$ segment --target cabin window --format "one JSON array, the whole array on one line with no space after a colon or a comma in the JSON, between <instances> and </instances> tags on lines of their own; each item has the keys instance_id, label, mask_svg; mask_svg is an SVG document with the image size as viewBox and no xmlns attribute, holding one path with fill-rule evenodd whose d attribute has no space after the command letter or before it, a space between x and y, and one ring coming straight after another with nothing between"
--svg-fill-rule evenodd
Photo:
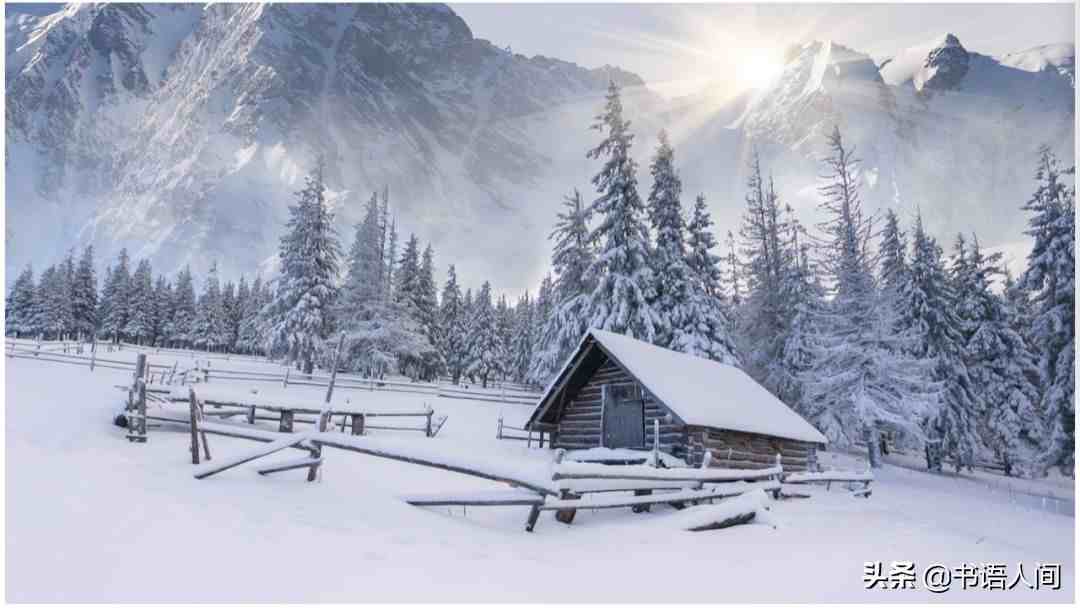
<instances>
[{"instance_id":1,"label":"cabin window","mask_svg":"<svg viewBox=\"0 0 1080 609\"><path fill-rule=\"evenodd\" d=\"M626 385L604 384L602 388L602 446L613 448L643 448L645 443L643 391L636 385Z\"/></svg>"}]
</instances>

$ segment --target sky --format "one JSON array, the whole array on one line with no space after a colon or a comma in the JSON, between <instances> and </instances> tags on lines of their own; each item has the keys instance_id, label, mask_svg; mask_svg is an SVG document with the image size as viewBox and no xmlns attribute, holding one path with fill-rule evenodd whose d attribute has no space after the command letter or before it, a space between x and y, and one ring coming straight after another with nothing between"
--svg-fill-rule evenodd
<instances>
[{"instance_id":1,"label":"sky","mask_svg":"<svg viewBox=\"0 0 1080 609\"><path fill-rule=\"evenodd\" d=\"M656 91L670 96L688 93L710 81L732 82L734 88L753 83L766 71L779 68L786 46L809 39L829 39L869 54L879 61L901 50L948 32L955 34L969 51L998 55L1049 43L1074 41L1074 4L700 4L451 4L453 9L467 21L476 36L526 55L541 54L572 61L591 68L611 63L640 74Z\"/></svg>"}]
</instances>

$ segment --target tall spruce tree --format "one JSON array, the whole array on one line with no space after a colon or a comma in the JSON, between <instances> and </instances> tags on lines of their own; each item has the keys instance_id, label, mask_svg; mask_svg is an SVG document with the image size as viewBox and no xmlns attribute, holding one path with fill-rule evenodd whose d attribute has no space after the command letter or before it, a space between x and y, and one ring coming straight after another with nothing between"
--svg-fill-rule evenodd
<instances>
[{"instance_id":1,"label":"tall spruce tree","mask_svg":"<svg viewBox=\"0 0 1080 609\"><path fill-rule=\"evenodd\" d=\"M1037 190L1023 208L1030 214L1027 234L1035 240L1027 261L1027 267L1018 284L1029 294L1032 310L1031 334L1032 344L1037 346L1041 396L1040 409L1045 422L1045 443L1042 461L1044 468L1057 466L1072 476L1075 466L1075 400L1075 185L1068 184L1075 174L1075 167L1063 169L1049 148L1042 147L1036 173Z\"/></svg>"},{"instance_id":2,"label":"tall spruce tree","mask_svg":"<svg viewBox=\"0 0 1080 609\"><path fill-rule=\"evenodd\" d=\"M546 294L541 287L541 298L545 298L546 312L541 312L538 342L528 376L530 382L544 386L559 370L588 329L588 306L594 286L587 274L596 257L594 237L589 228L592 210L583 204L580 194L576 188L571 195L563 198L564 211L558 214L555 226L549 237L553 244L552 262L556 278L553 282L547 277L548 287Z\"/></svg>"},{"instance_id":3,"label":"tall spruce tree","mask_svg":"<svg viewBox=\"0 0 1080 609\"><path fill-rule=\"evenodd\" d=\"M899 313L898 330L912 332L915 338L908 353L933 364L933 379L941 383L942 391L936 413L926 421L926 432L931 441L940 444L940 455L951 459L955 468L970 467L974 460L978 443L977 425L978 417L973 385L964 360L964 339L957 307L957 295L944 267L942 248L924 229L920 215L916 219L912 242L912 251L906 283L899 289ZM927 466L936 469L941 465L930 459Z\"/></svg>"},{"instance_id":4,"label":"tall spruce tree","mask_svg":"<svg viewBox=\"0 0 1080 609\"><path fill-rule=\"evenodd\" d=\"M820 191L823 201L820 206L827 219L819 226L826 236L822 246L822 264L832 287L832 298L814 312L815 338L811 345L813 358L803 377L805 413L832 441L841 446L865 442L871 467L880 467L879 430L889 428L919 436L918 422L932 404L936 387L926 381L925 367L919 361L902 355L911 337L893 331L895 310L878 295L871 271L872 265L868 244L872 226L861 210L854 152L845 146L839 130L835 129L828 138L829 152L825 160L827 171Z\"/></svg>"},{"instance_id":5,"label":"tall spruce tree","mask_svg":"<svg viewBox=\"0 0 1080 609\"><path fill-rule=\"evenodd\" d=\"M440 314L440 334L439 347L449 375L455 385L459 383L462 375L468 363L468 322L454 265L450 265L447 274L447 279L442 294Z\"/></svg>"},{"instance_id":6,"label":"tall spruce tree","mask_svg":"<svg viewBox=\"0 0 1080 609\"><path fill-rule=\"evenodd\" d=\"M153 281L152 270L149 260L143 258L137 265L130 282L129 301L130 312L123 332L140 345L147 344L153 332L153 322L156 306L153 288Z\"/></svg>"},{"instance_id":7,"label":"tall spruce tree","mask_svg":"<svg viewBox=\"0 0 1080 609\"><path fill-rule=\"evenodd\" d=\"M216 260L211 266L204 280L203 288L196 306L196 314L192 326L193 346L209 350L213 350L225 344L226 325L224 301L217 269Z\"/></svg>"},{"instance_id":8,"label":"tall spruce tree","mask_svg":"<svg viewBox=\"0 0 1080 609\"><path fill-rule=\"evenodd\" d=\"M636 164L630 154L633 136L629 131L630 122L623 117L620 88L612 81L609 86L603 113L597 117L593 128L605 133L603 140L586 154L589 159L603 160L603 168L591 179L599 194L592 207L599 221L590 239L600 245L600 251L586 272L586 282L594 286L585 310L589 326L611 331L649 342L655 341L661 318L650 305L653 281L648 259L650 248L648 229L644 221L644 206L637 191Z\"/></svg>"},{"instance_id":9,"label":"tall spruce tree","mask_svg":"<svg viewBox=\"0 0 1080 609\"><path fill-rule=\"evenodd\" d=\"M189 267L186 266L178 272L174 289L172 308L172 317L166 325L166 333L169 339L174 345L185 346L191 346L194 340L193 327L196 315L196 298L193 278Z\"/></svg>"},{"instance_id":10,"label":"tall spruce tree","mask_svg":"<svg viewBox=\"0 0 1080 609\"><path fill-rule=\"evenodd\" d=\"M389 213L379 206L378 196L374 193L368 202L363 220L356 226L354 239L346 263L346 275L339 300L339 317L346 321L361 315L364 307L374 302L384 301L386 294L384 283L387 271L384 258L384 249L386 240L383 213Z\"/></svg>"},{"instance_id":11,"label":"tall spruce tree","mask_svg":"<svg viewBox=\"0 0 1080 609\"><path fill-rule=\"evenodd\" d=\"M84 249L77 266L72 284L71 302L74 330L81 337L90 337L97 329L97 282L94 268L93 247L89 244Z\"/></svg>"},{"instance_id":12,"label":"tall spruce tree","mask_svg":"<svg viewBox=\"0 0 1080 609\"><path fill-rule=\"evenodd\" d=\"M985 443L1004 464L1006 475L1031 475L1038 471L1037 462L1040 446L1042 427L1037 413L1039 394L1037 386L1038 370L1035 357L1023 337L1013 329L1015 312L1010 309L1006 299L991 290L994 278L1002 274L1000 252L984 256L976 236L969 246L962 236L958 236L952 257L950 271L959 296L958 309L965 339L964 354L974 391L981 435Z\"/></svg>"},{"instance_id":13,"label":"tall spruce tree","mask_svg":"<svg viewBox=\"0 0 1080 609\"><path fill-rule=\"evenodd\" d=\"M106 284L102 299L106 306L101 319L103 332L115 342L119 342L125 335L125 331L131 312L131 274L128 254L126 248L120 251L115 265Z\"/></svg>"},{"instance_id":14,"label":"tall spruce tree","mask_svg":"<svg viewBox=\"0 0 1080 609\"><path fill-rule=\"evenodd\" d=\"M331 328L331 309L334 305L340 253L340 247L333 225L333 215L326 202L326 187L323 176L324 164L320 158L314 172L305 179L305 187L297 193L297 202L290 207L290 217L279 247L279 258L281 269L274 301L269 310L271 320L271 334L276 343L286 348L290 362L296 362L305 373L313 372L316 344L327 336Z\"/></svg>"},{"instance_id":15,"label":"tall spruce tree","mask_svg":"<svg viewBox=\"0 0 1080 609\"><path fill-rule=\"evenodd\" d=\"M502 372L502 367L496 311L492 301L491 284L485 280L472 303L472 313L469 325L469 363L466 371L470 376L480 379L483 387L487 387L489 381L497 377Z\"/></svg>"},{"instance_id":16,"label":"tall spruce tree","mask_svg":"<svg viewBox=\"0 0 1080 609\"><path fill-rule=\"evenodd\" d=\"M28 264L14 282L5 302L6 308L5 330L7 335L17 338L30 335L34 332L35 294L35 286L32 266Z\"/></svg>"},{"instance_id":17,"label":"tall spruce tree","mask_svg":"<svg viewBox=\"0 0 1080 609\"><path fill-rule=\"evenodd\" d=\"M514 308L514 326L512 332L511 379L519 383L526 383L535 345L535 324L534 319L535 307L527 290L517 302Z\"/></svg>"}]
</instances>

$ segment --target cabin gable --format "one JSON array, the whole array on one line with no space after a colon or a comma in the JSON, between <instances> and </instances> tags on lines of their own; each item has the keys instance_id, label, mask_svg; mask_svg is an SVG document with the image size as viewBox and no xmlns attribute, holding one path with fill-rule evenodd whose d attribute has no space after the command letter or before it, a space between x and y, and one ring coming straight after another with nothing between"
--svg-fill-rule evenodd
<instances>
[{"instance_id":1,"label":"cabin gable","mask_svg":"<svg viewBox=\"0 0 1080 609\"><path fill-rule=\"evenodd\" d=\"M660 424L660 450L678 456L686 447L685 427L679 419L653 396L628 372L600 349L593 349L598 356L595 368L577 387L568 387L562 406L558 411L552 443L553 448L582 449L604 446L604 393L609 390L625 392L641 400L643 408L643 432L644 442L638 448L652 449L654 440L654 420Z\"/></svg>"}]
</instances>

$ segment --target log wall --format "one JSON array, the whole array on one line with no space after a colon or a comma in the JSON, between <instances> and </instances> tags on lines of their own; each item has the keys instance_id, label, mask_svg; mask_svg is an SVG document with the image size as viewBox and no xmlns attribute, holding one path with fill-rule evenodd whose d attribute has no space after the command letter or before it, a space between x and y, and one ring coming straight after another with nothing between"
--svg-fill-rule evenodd
<instances>
[{"instance_id":1,"label":"log wall","mask_svg":"<svg viewBox=\"0 0 1080 609\"><path fill-rule=\"evenodd\" d=\"M785 471L804 471L816 469L816 454L817 446L813 443L734 431L711 428L691 427L687 432L689 443L689 462L693 465L700 465L707 449L712 452L711 467L749 469L767 468L775 465L777 452L781 455L781 463Z\"/></svg>"},{"instance_id":2,"label":"log wall","mask_svg":"<svg viewBox=\"0 0 1080 609\"><path fill-rule=\"evenodd\" d=\"M602 385L607 384L615 386L639 386L635 379L609 359L604 362L589 380L565 406L559 420L557 433L552 443L552 448L583 449L602 446ZM674 417L669 417L667 411L646 392L645 403L645 448L651 449L653 445L653 420L660 421L660 450L679 457L686 455L686 428L678 424Z\"/></svg>"},{"instance_id":3,"label":"log wall","mask_svg":"<svg viewBox=\"0 0 1080 609\"><path fill-rule=\"evenodd\" d=\"M692 466L700 466L706 450L712 450L712 467L742 469L760 469L775 465L778 451L785 471L804 471L816 469L816 445L812 443L714 428L684 426L646 391L645 396L645 448L651 449L653 445L653 420L660 421L660 450L684 459ZM563 405L558 415L557 429L551 443L551 448L584 449L602 446L602 385L640 387L635 379L611 360L603 362L584 386Z\"/></svg>"}]
</instances>

